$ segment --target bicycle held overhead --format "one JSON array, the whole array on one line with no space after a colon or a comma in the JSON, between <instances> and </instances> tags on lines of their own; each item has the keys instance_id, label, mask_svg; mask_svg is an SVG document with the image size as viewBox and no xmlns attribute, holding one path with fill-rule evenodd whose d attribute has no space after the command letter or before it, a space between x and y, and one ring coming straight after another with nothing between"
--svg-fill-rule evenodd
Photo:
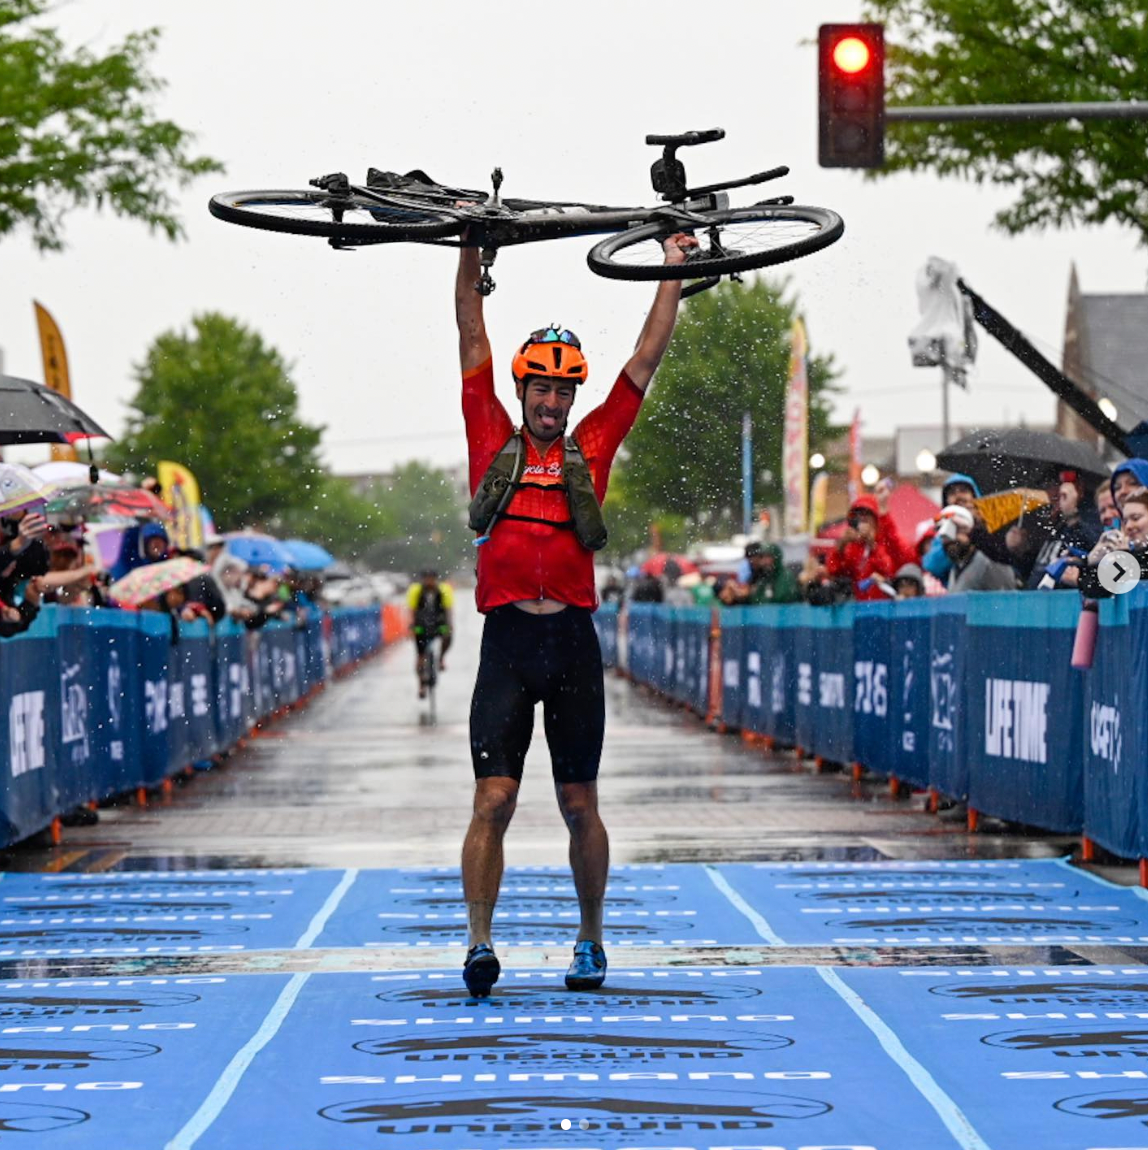
<instances>
[{"instance_id":1,"label":"bicycle held overhead","mask_svg":"<svg viewBox=\"0 0 1148 1150\"><path fill-rule=\"evenodd\" d=\"M500 247L569 237L605 235L587 254L590 270L607 278L637 281L673 279L694 280L683 296L715 285L721 277L802 258L834 243L844 232L841 216L828 209L793 204L793 196L778 196L741 208L729 208L729 190L762 184L789 174L784 165L745 177L691 188L678 149L723 139L724 129L713 129L673 135L647 135L646 142L664 149L651 168L651 182L662 203L652 207L615 207L585 203L502 198L502 169L494 168L491 193L439 184L419 169L402 174L370 168L364 185L353 184L343 172L311 179L311 189L230 192L211 197L209 211L221 220L258 229L322 237L337 249L396 242L479 247L481 272L475 288L485 296L495 289L490 270ZM694 235L700 242L683 264L667 265L662 258L662 239L678 231Z\"/></svg>"}]
</instances>

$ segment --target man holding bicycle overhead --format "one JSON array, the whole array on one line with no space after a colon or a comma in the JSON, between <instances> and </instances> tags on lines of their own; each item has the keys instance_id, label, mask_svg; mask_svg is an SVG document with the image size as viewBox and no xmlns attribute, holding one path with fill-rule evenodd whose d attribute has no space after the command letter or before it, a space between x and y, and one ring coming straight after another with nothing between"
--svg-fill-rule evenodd
<instances>
[{"instance_id":1,"label":"man holding bicycle overhead","mask_svg":"<svg viewBox=\"0 0 1148 1150\"><path fill-rule=\"evenodd\" d=\"M515 809L537 701L544 704L544 723L559 806L570 835L570 860L582 919L565 985L574 990L598 989L607 974L602 925L609 856L608 837L598 812L596 783L604 733L604 697L601 655L591 616L597 605L592 553L606 542L601 510L613 458L636 417L645 392L670 342L681 293L681 281L662 281L635 348L604 403L587 414L568 437L566 429L578 386L589 372L576 336L555 326L532 333L517 351L512 366L523 425L517 429L495 394L493 362L483 316L483 296L474 289L482 271L477 247L462 247L455 292L472 495L469 523L478 534L477 605L486 618L470 720L472 758L476 782L473 813L462 851L462 878L468 914L468 950L463 975L470 994L486 997L501 972L492 944L491 925L503 868L503 840ZM698 241L680 232L663 241L665 263L680 264Z\"/></svg>"}]
</instances>

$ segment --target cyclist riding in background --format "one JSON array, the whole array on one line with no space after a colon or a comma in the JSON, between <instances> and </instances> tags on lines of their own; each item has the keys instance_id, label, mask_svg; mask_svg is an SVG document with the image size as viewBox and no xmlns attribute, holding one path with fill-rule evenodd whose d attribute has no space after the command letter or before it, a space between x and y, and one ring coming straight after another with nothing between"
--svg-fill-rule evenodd
<instances>
[{"instance_id":1,"label":"cyclist riding in background","mask_svg":"<svg viewBox=\"0 0 1148 1150\"><path fill-rule=\"evenodd\" d=\"M435 570L424 570L408 590L407 603L412 615L412 631L416 644L416 669L419 679L419 697L424 698L427 693L427 660L435 658L433 646L435 638L441 638L441 648L438 658L438 670L445 670L445 655L451 644L452 636L452 614L454 603L454 592L450 584L440 580Z\"/></svg>"},{"instance_id":2,"label":"cyclist riding in background","mask_svg":"<svg viewBox=\"0 0 1148 1150\"><path fill-rule=\"evenodd\" d=\"M577 389L589 370L576 335L555 325L532 333L519 347L511 364L523 423L518 428L496 396L494 369L483 314L483 297L474 289L482 268L476 247L461 249L455 296L472 495L469 526L478 533L476 606L486 616L470 721L472 761L476 782L472 820L462 850L462 877L468 916L468 950L462 976L471 995L487 996L501 973L490 932L503 869L503 839L514 812L537 703L541 702L559 807L570 834L570 857L581 921L565 985L574 991L600 988L608 967L603 942L603 908L609 861L608 837L598 811L597 779L604 735L604 687L601 654L591 615L598 605L592 554L607 541L601 509L614 456L636 418L646 390L670 342L681 294L680 281L662 282L634 350L602 404L588 413L568 437L567 424ZM679 232L662 242L665 264L681 264L698 241Z\"/></svg>"}]
</instances>

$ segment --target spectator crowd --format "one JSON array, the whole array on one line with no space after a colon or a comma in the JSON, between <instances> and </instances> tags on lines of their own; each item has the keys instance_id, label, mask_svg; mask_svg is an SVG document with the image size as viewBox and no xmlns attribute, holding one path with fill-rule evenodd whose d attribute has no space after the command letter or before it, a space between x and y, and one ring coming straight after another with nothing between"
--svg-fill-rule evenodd
<instances>
[{"instance_id":1,"label":"spectator crowd","mask_svg":"<svg viewBox=\"0 0 1148 1150\"><path fill-rule=\"evenodd\" d=\"M850 600L904 599L964 592L1022 590L1077 590L1090 599L1108 596L1098 576L1098 563L1112 550L1132 552L1148 576L1148 460L1133 458L1117 466L1110 478L1091 488L1078 472L1050 467L1036 489L983 493L972 476L953 473L943 485L940 513L920 523L909 539L889 514L889 484L854 498L835 539L814 539L803 563L787 567L779 544L750 541L737 570L706 574L698 570L680 571L680 562L666 562L662 569L632 568L625 583L613 578L601 591L605 599L732 607L801 602L826 606ZM1000 522L999 506L1016 511Z\"/></svg>"},{"instance_id":2,"label":"spectator crowd","mask_svg":"<svg viewBox=\"0 0 1148 1150\"><path fill-rule=\"evenodd\" d=\"M202 549L175 547L162 520L124 523L113 561L104 559L87 522L62 521L46 513L46 499L0 513L0 639L27 631L45 603L64 607L142 610L163 613L171 619L173 641L178 642L180 624L202 619L212 626L228 618L256 630L274 618L301 625L320 602L323 584L321 574L278 565L250 564L229 548L236 536L206 535ZM150 479L152 493L158 493L158 484Z\"/></svg>"}]
</instances>

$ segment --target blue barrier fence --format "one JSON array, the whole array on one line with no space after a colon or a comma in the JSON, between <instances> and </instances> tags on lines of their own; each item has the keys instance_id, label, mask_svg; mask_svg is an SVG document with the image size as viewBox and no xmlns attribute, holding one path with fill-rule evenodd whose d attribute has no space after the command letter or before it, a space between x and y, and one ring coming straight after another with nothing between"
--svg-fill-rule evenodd
<instances>
[{"instance_id":1,"label":"blue barrier fence","mask_svg":"<svg viewBox=\"0 0 1148 1150\"><path fill-rule=\"evenodd\" d=\"M1081 599L1068 593L983 593L897 603L853 603L831 608L791 605L718 611L720 638L711 646L707 638L710 612L641 604L598 614L598 628L611 660L637 680L734 728L762 735L830 761L862 763L869 770L963 801L978 812L1058 832L1079 832L1124 857L1148 858L1148 584L1101 604L1101 627L1094 665L1087 673L1071 669L1070 658ZM720 676L708 675L711 650L720 661Z\"/></svg>"},{"instance_id":2,"label":"blue barrier fence","mask_svg":"<svg viewBox=\"0 0 1148 1150\"><path fill-rule=\"evenodd\" d=\"M202 621L181 625L175 643L169 618L162 614L46 607L27 633L0 643L0 748L7 748L9 769L0 796L0 845L10 844L47 827L54 818L85 803L159 783L189 765L230 748L261 719L309 695L331 672L347 667L382 644L382 623L379 609L346 609L318 616L298 628L277 622L253 632L226 621L212 628Z\"/></svg>"}]
</instances>

